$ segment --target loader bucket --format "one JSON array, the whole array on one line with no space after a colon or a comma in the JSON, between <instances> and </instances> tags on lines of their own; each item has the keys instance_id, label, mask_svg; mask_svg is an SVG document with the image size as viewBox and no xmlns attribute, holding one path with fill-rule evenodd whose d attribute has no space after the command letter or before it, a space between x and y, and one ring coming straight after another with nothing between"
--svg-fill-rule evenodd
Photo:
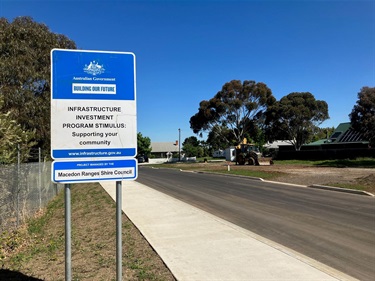
<instances>
[{"instance_id":1,"label":"loader bucket","mask_svg":"<svg viewBox=\"0 0 375 281\"><path fill-rule=\"evenodd\" d=\"M260 166L271 165L273 164L272 157L259 157L258 160L258 162Z\"/></svg>"}]
</instances>

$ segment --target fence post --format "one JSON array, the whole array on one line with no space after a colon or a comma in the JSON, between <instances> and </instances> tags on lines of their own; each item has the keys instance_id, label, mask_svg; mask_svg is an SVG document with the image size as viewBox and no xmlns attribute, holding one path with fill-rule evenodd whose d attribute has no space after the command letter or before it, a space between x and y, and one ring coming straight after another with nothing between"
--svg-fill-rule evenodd
<instances>
[{"instance_id":1,"label":"fence post","mask_svg":"<svg viewBox=\"0 0 375 281\"><path fill-rule=\"evenodd\" d=\"M17 229L19 226L19 200L20 186L19 182L20 184L20 146L18 143L17 150L17 185L17 196L16 213L16 223Z\"/></svg>"},{"instance_id":2,"label":"fence post","mask_svg":"<svg viewBox=\"0 0 375 281\"><path fill-rule=\"evenodd\" d=\"M43 208L42 207L42 182L41 165L41 149L39 146L38 151L38 177L39 185L38 183L39 193L39 209Z\"/></svg>"}]
</instances>

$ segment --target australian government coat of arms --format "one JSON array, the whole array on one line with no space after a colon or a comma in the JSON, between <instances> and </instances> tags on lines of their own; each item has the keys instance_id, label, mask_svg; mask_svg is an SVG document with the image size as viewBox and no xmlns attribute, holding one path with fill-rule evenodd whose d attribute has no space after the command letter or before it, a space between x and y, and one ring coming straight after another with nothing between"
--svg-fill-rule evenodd
<instances>
[{"instance_id":1,"label":"australian government coat of arms","mask_svg":"<svg viewBox=\"0 0 375 281\"><path fill-rule=\"evenodd\" d=\"M95 76L96 75L101 74L105 72L104 66L99 64L98 62L94 61L87 65L87 63L84 68L83 67L84 72Z\"/></svg>"}]
</instances>

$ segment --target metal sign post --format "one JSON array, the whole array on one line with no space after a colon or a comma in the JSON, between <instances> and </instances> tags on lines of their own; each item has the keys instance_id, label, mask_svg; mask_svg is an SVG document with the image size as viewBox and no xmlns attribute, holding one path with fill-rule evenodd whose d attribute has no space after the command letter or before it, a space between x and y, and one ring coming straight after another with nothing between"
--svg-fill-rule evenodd
<instances>
[{"instance_id":1,"label":"metal sign post","mask_svg":"<svg viewBox=\"0 0 375 281\"><path fill-rule=\"evenodd\" d=\"M117 180L116 185L116 277L118 281L122 280L122 182Z\"/></svg>"},{"instance_id":2,"label":"metal sign post","mask_svg":"<svg viewBox=\"0 0 375 281\"><path fill-rule=\"evenodd\" d=\"M71 195L70 184L65 184L65 279L66 281L70 281L72 280L71 267Z\"/></svg>"}]
</instances>

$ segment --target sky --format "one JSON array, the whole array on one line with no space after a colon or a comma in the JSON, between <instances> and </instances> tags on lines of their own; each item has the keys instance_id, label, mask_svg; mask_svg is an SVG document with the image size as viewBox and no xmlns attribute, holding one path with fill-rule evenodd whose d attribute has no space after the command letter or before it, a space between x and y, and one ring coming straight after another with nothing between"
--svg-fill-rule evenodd
<instances>
[{"instance_id":1,"label":"sky","mask_svg":"<svg viewBox=\"0 0 375 281\"><path fill-rule=\"evenodd\" d=\"M30 16L37 22L46 24L52 32L62 34L75 42L78 49L108 51L133 52L136 57L137 130L155 142L174 142L180 138L182 143L186 137L196 136L190 128L189 120L198 110L200 101L212 98L226 82L233 80L252 80L265 83L271 90L277 100L293 92L311 92L317 100L327 101L330 118L319 127L337 127L340 122L349 122L349 115L358 99L358 93L363 86L375 87L375 0L355 1L338 0L314 1L294 0L264 1L196 0L172 1L90 1L76 0L72 1L0 0L0 17L5 17L11 22L17 16Z\"/></svg>"}]
</instances>

